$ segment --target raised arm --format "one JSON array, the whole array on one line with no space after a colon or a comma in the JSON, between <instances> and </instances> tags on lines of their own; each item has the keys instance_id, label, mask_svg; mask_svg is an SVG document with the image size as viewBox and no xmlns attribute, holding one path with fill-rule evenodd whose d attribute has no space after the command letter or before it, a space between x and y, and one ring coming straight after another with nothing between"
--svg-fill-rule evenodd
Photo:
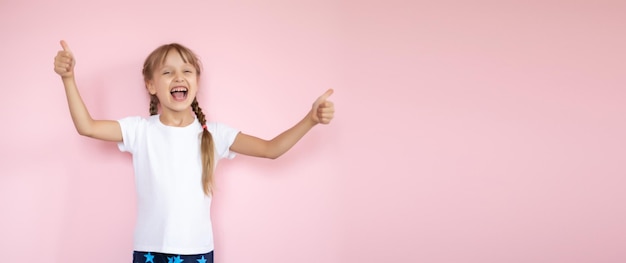
<instances>
[{"instance_id":1,"label":"raised arm","mask_svg":"<svg viewBox=\"0 0 626 263\"><path fill-rule=\"evenodd\" d=\"M94 120L90 115L81 97L76 84L74 73L75 59L69 47L65 41L61 41L62 50L57 53L54 63L54 71L61 76L65 91L71 116L76 129L80 135L86 136L102 140L119 142L123 140L120 126L117 121L109 120Z\"/></svg>"},{"instance_id":2,"label":"raised arm","mask_svg":"<svg viewBox=\"0 0 626 263\"><path fill-rule=\"evenodd\" d=\"M235 152L246 155L274 159L279 157L290 149L312 128L319 123L328 125L334 116L334 106L333 102L327 100L329 96L334 92L331 88L315 101L309 113L300 121L294 126L268 141L249 135L242 133L238 135L230 149Z\"/></svg>"}]
</instances>

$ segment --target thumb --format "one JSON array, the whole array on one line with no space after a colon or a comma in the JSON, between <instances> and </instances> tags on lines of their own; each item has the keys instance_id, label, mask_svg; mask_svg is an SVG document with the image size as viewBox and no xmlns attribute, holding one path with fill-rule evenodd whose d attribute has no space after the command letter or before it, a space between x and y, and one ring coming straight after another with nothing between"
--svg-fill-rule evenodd
<instances>
[{"instance_id":1,"label":"thumb","mask_svg":"<svg viewBox=\"0 0 626 263\"><path fill-rule=\"evenodd\" d=\"M317 99L316 103L321 103L327 100L329 96L330 97L333 94L334 90L332 89L328 89L326 92Z\"/></svg>"},{"instance_id":2,"label":"thumb","mask_svg":"<svg viewBox=\"0 0 626 263\"><path fill-rule=\"evenodd\" d=\"M61 40L60 43L64 51L66 51L71 52L71 51L67 43L63 40Z\"/></svg>"}]
</instances>

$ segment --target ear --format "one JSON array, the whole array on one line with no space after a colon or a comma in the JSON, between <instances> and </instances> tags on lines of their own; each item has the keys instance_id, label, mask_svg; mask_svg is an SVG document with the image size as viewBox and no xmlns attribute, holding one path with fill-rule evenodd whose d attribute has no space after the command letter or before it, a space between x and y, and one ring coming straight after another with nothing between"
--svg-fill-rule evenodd
<instances>
[{"instance_id":1,"label":"ear","mask_svg":"<svg viewBox=\"0 0 626 263\"><path fill-rule=\"evenodd\" d=\"M156 88L152 82L153 81L146 81L146 83L145 84L148 91L151 95L155 95L156 93Z\"/></svg>"}]
</instances>

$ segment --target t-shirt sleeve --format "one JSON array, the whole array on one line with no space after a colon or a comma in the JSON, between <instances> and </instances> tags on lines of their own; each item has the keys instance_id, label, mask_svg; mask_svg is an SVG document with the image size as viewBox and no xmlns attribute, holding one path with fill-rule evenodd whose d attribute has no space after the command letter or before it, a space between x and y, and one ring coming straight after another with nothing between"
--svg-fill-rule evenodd
<instances>
[{"instance_id":1,"label":"t-shirt sleeve","mask_svg":"<svg viewBox=\"0 0 626 263\"><path fill-rule=\"evenodd\" d=\"M144 118L137 116L135 117L128 117L118 120L121 128L123 140L120 142L118 142L118 147L120 151L133 153L136 147L137 137L137 133L139 125Z\"/></svg>"},{"instance_id":2,"label":"t-shirt sleeve","mask_svg":"<svg viewBox=\"0 0 626 263\"><path fill-rule=\"evenodd\" d=\"M214 140L217 153L220 158L225 158L230 159L234 158L236 154L230 150L230 148L240 131L224 124L218 123L212 123L213 128L212 135Z\"/></svg>"}]
</instances>

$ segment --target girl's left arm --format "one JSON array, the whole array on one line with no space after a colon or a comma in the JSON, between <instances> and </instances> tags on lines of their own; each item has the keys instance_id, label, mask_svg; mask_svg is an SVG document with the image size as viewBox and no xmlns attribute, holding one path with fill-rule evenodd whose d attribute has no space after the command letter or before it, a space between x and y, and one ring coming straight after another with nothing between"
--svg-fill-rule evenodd
<instances>
[{"instance_id":1,"label":"girl's left arm","mask_svg":"<svg viewBox=\"0 0 626 263\"><path fill-rule=\"evenodd\" d=\"M231 145L230 150L242 154L251 156L275 159L279 157L291 148L312 128L318 124L329 124L334 116L334 106L333 102L327 100L329 96L334 92L331 88L315 101L309 113L300 121L294 126L270 140L265 140L249 135L242 133L238 134L233 144Z\"/></svg>"}]
</instances>

